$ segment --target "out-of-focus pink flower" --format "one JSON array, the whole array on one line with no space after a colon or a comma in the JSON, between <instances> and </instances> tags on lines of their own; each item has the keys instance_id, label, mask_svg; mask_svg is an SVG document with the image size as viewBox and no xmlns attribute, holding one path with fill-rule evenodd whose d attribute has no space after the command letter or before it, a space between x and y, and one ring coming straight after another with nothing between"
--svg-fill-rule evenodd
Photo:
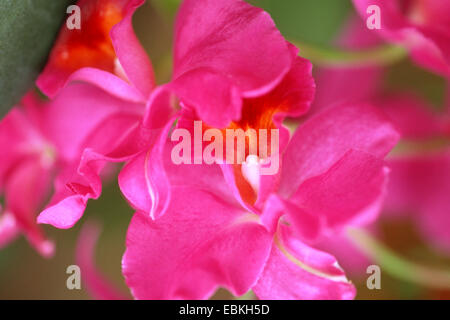
<instances>
[{"instance_id":1,"label":"out-of-focus pink flower","mask_svg":"<svg viewBox=\"0 0 450 320\"><path fill-rule=\"evenodd\" d=\"M2 151L2 157L0 163L0 191L5 200L5 205L0 216L0 247L5 246L21 232L25 234L29 241L41 255L48 257L53 254L53 243L47 240L40 229L35 223L36 215L49 190L51 176L49 171L53 168L54 158L52 147L38 129L41 124L41 118L35 105L29 99L25 99L23 107L15 107L0 123L0 147Z\"/></svg>"},{"instance_id":2,"label":"out-of-focus pink flower","mask_svg":"<svg viewBox=\"0 0 450 320\"><path fill-rule=\"evenodd\" d=\"M60 228L70 228L81 216L89 198L99 198L101 190L101 180L99 174L107 161L119 161L134 153L134 143L137 139L139 124L144 110L142 104L133 104L114 97L102 90L88 84L70 84L51 102L42 102L32 93L27 95L20 106L14 108L0 123L0 146L3 151L0 167L0 189L5 198L5 213L2 217L1 237L11 233L12 227L24 232L32 244L44 255L51 255L52 248L35 223L36 216L44 206L54 180L54 193L50 202L38 218L38 223L48 223Z\"/></svg>"},{"instance_id":3,"label":"out-of-focus pink flower","mask_svg":"<svg viewBox=\"0 0 450 320\"><path fill-rule=\"evenodd\" d=\"M208 297L221 285L237 296L253 289L261 299L348 299L354 297L355 291L331 255L308 246L322 237L338 233L348 226L365 224L375 219L381 203L387 171L382 160L396 142L397 134L382 115L369 106L347 106L343 105L328 109L305 122L294 135L283 155L283 167L278 179L259 176L260 184L255 190L257 199L263 199L258 206L250 206L232 183L228 186L225 176L217 165L175 165L170 160L170 143L164 153L165 167L171 187L171 198L165 215L154 221L145 211L136 212L130 225L127 238L127 250L123 259L123 272L134 297L142 299L203 299ZM147 193L146 188L134 192Z\"/></svg>"},{"instance_id":4,"label":"out-of-focus pink flower","mask_svg":"<svg viewBox=\"0 0 450 320\"><path fill-rule=\"evenodd\" d=\"M450 186L450 151L448 147L447 150L430 154L419 155L412 157L401 157L389 160L389 164L392 169L391 181L389 185L389 197L387 198L386 209L391 213L398 213L405 214L412 219L427 240L436 248L448 254L450 253L450 237L448 231L450 227L450 202L449 198Z\"/></svg>"},{"instance_id":5,"label":"out-of-focus pink flower","mask_svg":"<svg viewBox=\"0 0 450 320\"><path fill-rule=\"evenodd\" d=\"M399 150L390 157L388 164L392 169L385 208L387 212L385 217L396 216L402 216L412 218L423 235L437 248L450 254L450 236L448 231L450 227L450 200L449 196L450 188L450 135L447 130L450 117L444 112L436 112L426 103L411 95L402 94L379 101L402 136L402 142L399 146Z\"/></svg>"},{"instance_id":6,"label":"out-of-focus pink flower","mask_svg":"<svg viewBox=\"0 0 450 320\"><path fill-rule=\"evenodd\" d=\"M80 0L77 4L81 10L81 29L69 29L63 25L50 55L49 60L44 70L37 80L37 86L52 99L64 85L70 81L81 81L91 83L107 91L113 95L135 102L146 102L154 86L154 76L151 63L133 31L132 22L132 16L136 9L143 4L146 0Z\"/></svg>"},{"instance_id":7,"label":"out-of-focus pink flower","mask_svg":"<svg viewBox=\"0 0 450 320\"><path fill-rule=\"evenodd\" d=\"M390 155L387 161L390 172L389 181L386 194L382 218L387 221L394 219L410 219L430 245L444 253L450 253L450 240L448 230L450 226L449 214L450 210L449 190L450 162L450 137L448 129L449 119L447 112L434 112L432 107L414 94L397 93L386 96L380 96L372 101L378 108L382 109L401 136L401 140L395 152ZM325 241L319 245L320 249L325 249L334 254L342 261L342 265L356 274L360 274L364 271L368 264L349 241L343 238L337 242L336 238ZM371 231L377 232L376 224Z\"/></svg>"},{"instance_id":8,"label":"out-of-focus pink flower","mask_svg":"<svg viewBox=\"0 0 450 320\"><path fill-rule=\"evenodd\" d=\"M82 279L85 286L91 297L98 300L124 300L128 298L123 294L102 275L95 265L95 249L101 230L99 225L91 221L83 226L78 239L76 251L76 263L82 271Z\"/></svg>"},{"instance_id":9,"label":"out-of-focus pink flower","mask_svg":"<svg viewBox=\"0 0 450 320\"><path fill-rule=\"evenodd\" d=\"M383 68L375 66L362 67L358 66L343 67L320 69L316 79L318 90L313 109L321 109L335 101L367 101L379 108L388 115L389 119L401 134L403 147L399 147L399 151L389 158L388 165L391 170L384 209L383 219L387 220L400 217L412 219L430 242L441 248L450 248L446 231L448 227L448 213L450 209L448 198L447 176L448 158L448 142L445 148L445 141L450 133L448 112L433 112L431 107L415 95L406 93L385 93L380 83L380 79L383 75ZM317 247L335 255L345 269L354 274L362 274L370 263L354 245L345 237L340 238L334 236L320 243ZM338 40L338 44L347 48L371 47L379 43L378 34L364 27L362 22L351 20ZM377 225L371 225L370 232L377 234ZM395 1L386 2L387 6L395 5ZM382 24L386 12L381 10ZM425 149L416 149L420 145L425 146Z\"/></svg>"},{"instance_id":10,"label":"out-of-focus pink flower","mask_svg":"<svg viewBox=\"0 0 450 320\"><path fill-rule=\"evenodd\" d=\"M142 131L142 122L146 103L154 85L154 77L151 63L133 32L131 20L134 12L144 1L140 0L126 0L88 1L82 0L77 3L81 7L82 17L81 30L70 30L63 26L47 65L37 82L41 90L54 99L47 108L48 122L45 127L58 155L68 156L55 181L55 193L50 203L38 218L38 223L47 223L59 228L68 228L74 225L81 216L89 198L98 198L101 191L101 182L98 176L107 162L121 161L138 152L150 143L153 133L148 130ZM81 81L84 84L73 84Z\"/></svg>"},{"instance_id":11,"label":"out-of-focus pink flower","mask_svg":"<svg viewBox=\"0 0 450 320\"><path fill-rule=\"evenodd\" d=\"M386 1L388 0L353 0L354 5L364 19L368 18L367 8L371 5L376 5L380 7L381 21L381 29L377 31L388 41L405 46L410 52L412 58L420 65L432 71L447 77L450 75L450 18L448 13L450 10L450 4L448 1L434 0L410 0L406 1L398 0Z\"/></svg>"},{"instance_id":12,"label":"out-of-focus pink flower","mask_svg":"<svg viewBox=\"0 0 450 320\"><path fill-rule=\"evenodd\" d=\"M381 66L373 65L362 66L358 65L346 66L336 65L338 66L317 66L315 78L317 86L316 96L310 112L317 113L324 108L329 107L336 103L368 101L378 95L385 67ZM380 37L367 28L360 18L352 15L344 26L335 43L337 47L348 50L356 50L375 48L381 41ZM311 117L311 113L307 114Z\"/></svg>"}]
</instances>

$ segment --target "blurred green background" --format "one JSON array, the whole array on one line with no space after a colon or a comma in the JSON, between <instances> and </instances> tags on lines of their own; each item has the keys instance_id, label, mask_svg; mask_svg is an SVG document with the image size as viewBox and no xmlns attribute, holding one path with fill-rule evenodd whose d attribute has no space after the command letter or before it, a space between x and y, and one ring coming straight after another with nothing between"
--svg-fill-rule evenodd
<instances>
[{"instance_id":1,"label":"blurred green background","mask_svg":"<svg viewBox=\"0 0 450 320\"><path fill-rule=\"evenodd\" d=\"M125 248L125 236L132 212L118 190L117 184L114 179L106 185L101 200L89 202L88 209L80 223L70 230L59 230L46 226L45 231L56 244L56 255L48 260L41 258L22 237L0 252L0 299L88 299L89 297L83 285L82 290L67 290L66 285L66 267L75 263L74 250L81 225L90 219L96 219L104 228L97 247L96 261L99 268L119 289L128 294L121 272L121 258ZM251 0L252 4L262 7L270 13L281 31L286 38L326 47L335 39L344 23L354 12L349 0ZM162 83L170 79L173 22L179 0L150 0L135 14L134 23L138 36L147 50L154 64L158 82ZM450 260L442 257L432 251L420 238L412 225L406 221L383 223L381 238L383 242L411 260L423 261L438 267L450 267ZM441 105L444 98L444 80L415 67L407 60L391 67L385 82L388 90L408 89L414 91L433 103L437 107ZM349 278L358 286L358 299L427 299L450 298L450 292L432 290L394 279L382 273L382 290L368 290L365 285L366 279L350 274ZM216 294L215 298L231 298L229 294L222 290Z\"/></svg>"}]
</instances>

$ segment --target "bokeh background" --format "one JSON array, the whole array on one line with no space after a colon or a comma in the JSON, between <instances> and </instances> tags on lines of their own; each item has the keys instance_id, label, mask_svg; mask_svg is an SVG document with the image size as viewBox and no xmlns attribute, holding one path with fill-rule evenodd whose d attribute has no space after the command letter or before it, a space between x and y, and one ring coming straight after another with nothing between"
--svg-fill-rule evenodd
<instances>
[{"instance_id":1,"label":"bokeh background","mask_svg":"<svg viewBox=\"0 0 450 320\"><path fill-rule=\"evenodd\" d=\"M98 267L111 282L131 298L125 285L121 272L121 258L125 248L125 238L127 227L132 215L132 210L121 195L116 183L113 179L106 185L101 199L89 202L88 209L80 223L70 230L60 230L50 227L45 227L45 231L56 244L56 255L51 259L45 260L35 252L22 237L4 249L0 251L0 299L90 299L83 285L81 290L67 290L66 285L66 267L75 263L75 248L82 224L91 219L99 222L103 230L97 246L95 259ZM285 37L290 40L295 40L324 47L332 47L334 41L344 25L355 13L349 0L252 0L251 3L268 11ZM162 83L170 79L173 23L179 0L148 0L146 4L137 11L134 18L136 32L153 62L158 82ZM450 269L450 259L436 252L426 244L410 221L399 219L380 222L382 228L378 238L391 249L412 261L420 261L437 268ZM443 105L445 88L444 80L413 65L409 60L405 60L391 66L385 75L383 91L409 90L429 101L436 109ZM347 274L358 288L357 299L450 299L450 291L436 290L395 279L384 273L382 268L382 290L368 290L366 286L367 275ZM213 298L227 299L233 297L224 290L220 290ZM245 297L251 298L251 294Z\"/></svg>"}]
</instances>

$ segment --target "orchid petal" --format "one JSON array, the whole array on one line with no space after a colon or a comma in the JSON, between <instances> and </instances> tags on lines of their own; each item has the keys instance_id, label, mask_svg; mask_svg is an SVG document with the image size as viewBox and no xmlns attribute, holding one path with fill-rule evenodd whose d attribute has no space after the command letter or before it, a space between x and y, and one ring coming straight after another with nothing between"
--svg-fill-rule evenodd
<instances>
[{"instance_id":1,"label":"orchid petal","mask_svg":"<svg viewBox=\"0 0 450 320\"><path fill-rule=\"evenodd\" d=\"M258 278L270 249L271 238L264 227L245 218L245 212L235 207L231 207L210 193L189 188L175 188L172 193L172 200L167 214L154 222L147 216L137 212L133 218L127 234L127 249L123 258L123 272L134 297L140 299L206 299L221 285L236 295L241 295L248 291Z\"/></svg>"},{"instance_id":2,"label":"orchid petal","mask_svg":"<svg viewBox=\"0 0 450 320\"><path fill-rule=\"evenodd\" d=\"M345 104L326 109L307 121L297 129L283 157L283 168L280 189L280 194L287 198L298 190L299 185L307 179L325 172L351 149L362 151L383 159L397 142L398 134L387 119L382 113L368 105L353 105Z\"/></svg>"},{"instance_id":3,"label":"orchid petal","mask_svg":"<svg viewBox=\"0 0 450 320\"><path fill-rule=\"evenodd\" d=\"M290 232L289 227L285 226L280 226L278 237L272 247L269 259L266 264L265 268L257 284L253 289L256 295L261 299L293 299L297 300L324 299L354 299L356 292L354 286L347 280L344 273L337 263L334 257L326 253L312 248L295 239Z\"/></svg>"}]
</instances>

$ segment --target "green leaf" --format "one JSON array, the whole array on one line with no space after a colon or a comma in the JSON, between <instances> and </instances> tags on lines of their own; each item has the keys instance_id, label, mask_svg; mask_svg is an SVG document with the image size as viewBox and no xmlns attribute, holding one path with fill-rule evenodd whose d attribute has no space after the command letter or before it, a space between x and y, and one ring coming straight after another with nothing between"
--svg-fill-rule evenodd
<instances>
[{"instance_id":1,"label":"green leaf","mask_svg":"<svg viewBox=\"0 0 450 320\"><path fill-rule=\"evenodd\" d=\"M343 23L347 18L352 9L351 1L329 0L246 0L250 3L266 10L273 18L277 26L285 37L289 39L293 39L316 45L326 45L337 36Z\"/></svg>"},{"instance_id":2,"label":"green leaf","mask_svg":"<svg viewBox=\"0 0 450 320\"><path fill-rule=\"evenodd\" d=\"M293 40L292 43L301 49L300 56L307 58L314 64L327 67L343 67L347 68L352 67L358 68L368 66L385 66L394 64L402 60L408 56L406 49L400 46L392 45L382 45L377 47L364 50L350 51L328 47L323 47L312 45L308 43L301 42Z\"/></svg>"},{"instance_id":3,"label":"green leaf","mask_svg":"<svg viewBox=\"0 0 450 320\"><path fill-rule=\"evenodd\" d=\"M48 55L62 23L67 16L66 11L67 7L77 1L74 0L0 0L0 117L4 116L12 106L19 102L21 98L29 89L45 64Z\"/></svg>"}]
</instances>

